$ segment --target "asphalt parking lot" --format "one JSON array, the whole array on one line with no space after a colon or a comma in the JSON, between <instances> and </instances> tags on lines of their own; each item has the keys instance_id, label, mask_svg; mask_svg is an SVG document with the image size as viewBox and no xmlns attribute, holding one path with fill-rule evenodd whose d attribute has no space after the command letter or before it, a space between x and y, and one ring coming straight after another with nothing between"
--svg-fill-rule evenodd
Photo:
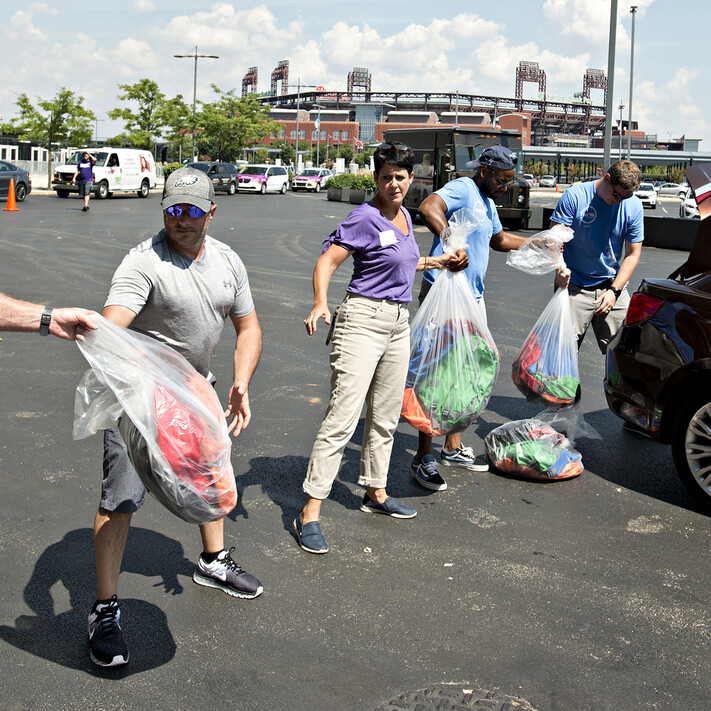
<instances>
[{"instance_id":1,"label":"asphalt parking lot","mask_svg":"<svg viewBox=\"0 0 711 711\"><path fill-rule=\"evenodd\" d=\"M328 396L328 350L323 329L309 339L302 324L311 306L311 273L323 239L352 208L319 195L220 195L210 234L234 247L246 264L264 334L264 353L251 387L252 423L233 446L239 500L225 527L236 560L261 580L266 592L255 601L236 600L193 584L190 577L200 548L198 532L150 500L135 518L120 583L124 631L133 659L123 671L101 671L88 660L85 621L95 593L91 531L101 473L101 439L71 440L74 390L87 366L75 345L29 334L0 333L0 483L0 624L1 708L14 710L145 709L151 706L199 711L224 707L262 711L374 711L378 709L531 708L537 711L708 710L711 696L708 559L711 551L711 520L697 513L675 474L669 448L622 431L620 421L607 410L602 389L603 360L591 340L580 351L584 417L603 438L577 442L586 469L578 479L544 484L450 468L443 471L450 489L434 495L419 487L408 471L417 436L404 422L399 426L391 463L389 492L419 510L418 518L408 521L362 515L357 482L360 430L348 448L331 498L324 504L322 524L331 549L324 557L302 553L291 534L291 522L302 504L301 481ZM31 195L16 213L0 212L0 290L43 303L101 308L111 275L126 251L161 228L159 196L144 200L128 195L91 203L90 213L82 213L80 199ZM505 256L492 252L486 294L489 324L502 356L501 373L486 411L463 440L479 450L487 433L500 423L537 414L510 382L510 364L551 294L551 279L524 275L505 266ZM666 276L685 259L685 253L645 248L632 285L643 276ZM212 365L223 400L231 374L232 335L225 332ZM343 267L332 281L330 302L339 301L350 273ZM423 254L430 244L429 232L416 228Z\"/></svg>"}]
</instances>

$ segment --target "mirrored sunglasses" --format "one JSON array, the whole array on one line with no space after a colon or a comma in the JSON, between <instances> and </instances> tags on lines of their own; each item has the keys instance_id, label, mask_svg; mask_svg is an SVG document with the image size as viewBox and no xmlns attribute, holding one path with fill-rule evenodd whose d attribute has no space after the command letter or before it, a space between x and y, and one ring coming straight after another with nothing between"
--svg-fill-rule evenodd
<instances>
[{"instance_id":1,"label":"mirrored sunglasses","mask_svg":"<svg viewBox=\"0 0 711 711\"><path fill-rule=\"evenodd\" d=\"M173 218L181 217L185 208L179 205L175 205L167 208L163 211L166 216ZM207 213L196 206L191 205L186 209L190 218L199 218L204 217Z\"/></svg>"}]
</instances>

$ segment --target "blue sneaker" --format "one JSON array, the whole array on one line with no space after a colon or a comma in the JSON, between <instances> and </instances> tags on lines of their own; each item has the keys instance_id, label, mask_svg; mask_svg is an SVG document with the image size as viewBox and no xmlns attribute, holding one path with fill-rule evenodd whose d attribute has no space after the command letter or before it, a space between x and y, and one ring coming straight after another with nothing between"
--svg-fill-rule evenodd
<instances>
[{"instance_id":1,"label":"blue sneaker","mask_svg":"<svg viewBox=\"0 0 711 711\"><path fill-rule=\"evenodd\" d=\"M446 490L448 485L443 479L438 472L437 465L434 458L431 454L423 455L422 460L413 459L411 466L411 470L415 478L420 485L432 491L439 491Z\"/></svg>"},{"instance_id":2,"label":"blue sneaker","mask_svg":"<svg viewBox=\"0 0 711 711\"><path fill-rule=\"evenodd\" d=\"M326 541L321 531L320 522L316 521L303 524L301 520L301 515L298 515L293 522L293 526L300 546L303 550L313 554L323 554L327 553L329 549Z\"/></svg>"},{"instance_id":3,"label":"blue sneaker","mask_svg":"<svg viewBox=\"0 0 711 711\"><path fill-rule=\"evenodd\" d=\"M378 513L388 515L395 518L408 519L413 518L417 515L417 511L413 508L399 502L388 496L383 504L379 503L371 499L366 493L363 498L360 510L369 513Z\"/></svg>"},{"instance_id":4,"label":"blue sneaker","mask_svg":"<svg viewBox=\"0 0 711 711\"><path fill-rule=\"evenodd\" d=\"M441 451L441 463L445 466L455 466L473 471L484 472L489 471L489 462L484 454L475 455L472 447L461 447L452 451L447 451L444 447Z\"/></svg>"}]
</instances>

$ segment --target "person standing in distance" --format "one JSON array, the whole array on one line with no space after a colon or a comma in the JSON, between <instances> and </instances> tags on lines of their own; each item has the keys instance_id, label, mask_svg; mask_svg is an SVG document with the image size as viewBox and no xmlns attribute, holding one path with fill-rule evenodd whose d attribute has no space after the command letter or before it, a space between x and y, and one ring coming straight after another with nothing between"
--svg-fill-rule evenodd
<instances>
[{"instance_id":1,"label":"person standing in distance","mask_svg":"<svg viewBox=\"0 0 711 711\"><path fill-rule=\"evenodd\" d=\"M77 165L77 168L71 180L77 183L79 197L83 197L84 205L81 210L85 212L90 209L89 204L90 197L93 184L93 167L98 159L87 151L84 151Z\"/></svg>"},{"instance_id":2,"label":"person standing in distance","mask_svg":"<svg viewBox=\"0 0 711 711\"><path fill-rule=\"evenodd\" d=\"M227 429L236 437L251 421L248 386L261 354L262 336L243 262L230 248L206 234L216 210L213 185L204 172L185 167L171 173L166 180L162 200L164 230L131 250L114 274L103 315L117 325L148 335L176 349L203 375L214 383L209 367L227 318L235 328L234 375L225 415L230 421ZM92 661L101 666L116 666L128 663L129 653L122 635L117 591L120 569L132 515L143 503L146 491L132 466L118 428L104 431L104 472L101 498L93 529L97 571L97 599L89 617L89 640ZM261 582L238 566L224 546L223 519L199 526L203 549L192 578L199 585L216 588L234 597L255 598L263 592Z\"/></svg>"}]
</instances>

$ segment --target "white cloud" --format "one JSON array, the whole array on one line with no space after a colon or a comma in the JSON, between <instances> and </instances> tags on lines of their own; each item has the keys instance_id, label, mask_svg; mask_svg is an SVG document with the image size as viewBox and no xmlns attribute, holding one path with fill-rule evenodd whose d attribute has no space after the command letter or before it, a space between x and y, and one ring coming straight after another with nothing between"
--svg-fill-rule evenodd
<instances>
[{"instance_id":1,"label":"white cloud","mask_svg":"<svg viewBox=\"0 0 711 711\"><path fill-rule=\"evenodd\" d=\"M149 76L158 66L158 59L147 42L131 38L127 38L120 41L109 54L110 59L123 77L133 79L138 71L141 77Z\"/></svg>"},{"instance_id":2,"label":"white cloud","mask_svg":"<svg viewBox=\"0 0 711 711\"><path fill-rule=\"evenodd\" d=\"M155 4L150 0L133 0L133 5L136 10L140 12L147 12L151 11L155 9Z\"/></svg>"},{"instance_id":3,"label":"white cloud","mask_svg":"<svg viewBox=\"0 0 711 711\"><path fill-rule=\"evenodd\" d=\"M46 14L57 15L57 10L51 9L46 3L30 3L25 10L19 10L10 18L9 25L7 32L10 38L15 40L22 39L29 41L46 41L45 33L34 24L34 17L38 14Z\"/></svg>"}]
</instances>

